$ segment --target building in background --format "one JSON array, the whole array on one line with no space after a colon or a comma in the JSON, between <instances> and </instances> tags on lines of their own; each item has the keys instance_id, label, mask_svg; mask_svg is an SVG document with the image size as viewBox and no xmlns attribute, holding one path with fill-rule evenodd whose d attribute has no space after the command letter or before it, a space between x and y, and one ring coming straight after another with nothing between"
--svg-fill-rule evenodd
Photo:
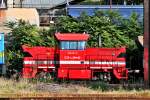
<instances>
[{"instance_id":1,"label":"building in background","mask_svg":"<svg viewBox=\"0 0 150 100\"><path fill-rule=\"evenodd\" d=\"M104 4L106 5L110 5L108 4L112 3L112 5L138 5L143 4L143 0L104 0Z\"/></svg>"},{"instance_id":2,"label":"building in background","mask_svg":"<svg viewBox=\"0 0 150 100\"><path fill-rule=\"evenodd\" d=\"M37 10L39 15L39 19L40 25L41 26L49 25L51 21L52 22L56 17L59 17L63 15L66 15L66 5L69 1L70 2L75 0L8 0L8 8L33 8Z\"/></svg>"},{"instance_id":3,"label":"building in background","mask_svg":"<svg viewBox=\"0 0 150 100\"><path fill-rule=\"evenodd\" d=\"M97 6L95 5L99 5L100 8L100 5L121 5L120 7L123 5L131 5L135 6L137 3L138 5L143 3L143 0L0 0L1 1L0 3L1 5L6 5L5 7L9 8L6 10L11 10L6 12L6 14L3 13L3 15L7 16L8 15L12 15L10 13L15 11L17 13L14 13L13 18L10 17L10 16L5 19L15 19L23 18L28 20L28 16L32 16L32 19L34 15L35 18L35 19L39 19L38 21L36 20L30 22L36 24L40 24L37 26L49 26L50 23L54 23L55 18L61 17L63 15L69 15L67 14L74 16L80 13L81 11L79 10L83 10L83 5L87 5L84 7L87 7L88 5L92 5L93 9L97 9ZM21 13L21 10L25 11L25 9L27 13L23 13ZM31 8L35 10L33 12L31 12ZM75 6L77 6L79 7L75 9L74 8ZM34 13L33 14L33 15L30 14L28 15L28 12L29 13ZM81 7L82 7L82 9L78 9ZM12 10L13 8L14 10L14 11ZM18 15L21 14L22 14L23 15ZM77 5L82 5L80 6ZM27 11L28 10L30 10L30 11ZM2 7L4 6L0 6ZM30 9L28 9L29 7ZM88 10L87 8L86 10ZM16 16L18 17L15 17ZM24 16L26 17L23 17ZM36 21L38 22L35 22Z\"/></svg>"},{"instance_id":4,"label":"building in background","mask_svg":"<svg viewBox=\"0 0 150 100\"><path fill-rule=\"evenodd\" d=\"M142 5L143 4L143 0L82 0L82 2L78 2L79 0L78 1L76 0L74 1L70 4L75 4L88 5L111 5L109 4L116 5Z\"/></svg>"},{"instance_id":5,"label":"building in background","mask_svg":"<svg viewBox=\"0 0 150 100\"><path fill-rule=\"evenodd\" d=\"M143 22L143 14L144 12L143 5L110 5L112 6L108 5L69 5L68 7L67 5L68 13L69 15L73 17L79 17L82 12L84 12L90 16L94 15L95 11L104 11L108 10L112 9L111 10L119 12L121 16L123 16L125 18L129 18L130 16L133 12L137 13L139 17L139 21Z\"/></svg>"},{"instance_id":6,"label":"building in background","mask_svg":"<svg viewBox=\"0 0 150 100\"><path fill-rule=\"evenodd\" d=\"M7 7L7 0L0 0L0 9L6 9Z\"/></svg>"}]
</instances>

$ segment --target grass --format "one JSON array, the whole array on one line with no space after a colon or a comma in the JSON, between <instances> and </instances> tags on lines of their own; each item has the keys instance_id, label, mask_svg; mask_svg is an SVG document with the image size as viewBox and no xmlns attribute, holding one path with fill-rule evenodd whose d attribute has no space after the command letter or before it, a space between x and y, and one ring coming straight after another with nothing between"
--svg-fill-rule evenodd
<instances>
[{"instance_id":1,"label":"grass","mask_svg":"<svg viewBox=\"0 0 150 100\"><path fill-rule=\"evenodd\" d=\"M64 83L58 84L51 82L52 83L35 82L29 82L29 80L21 79L20 81L16 82L15 80L0 78L0 97L15 96L49 96L60 94L62 94L58 96L77 94L97 94L106 95L108 94L114 96L124 96L128 95L139 96L150 97L150 90L138 90L134 89L129 91L124 89L120 87L118 90L108 89L107 86L102 83L101 86L97 83L98 84L91 86L93 85L87 86L80 84ZM104 91L106 87L107 89L108 90Z\"/></svg>"},{"instance_id":2,"label":"grass","mask_svg":"<svg viewBox=\"0 0 150 100\"><path fill-rule=\"evenodd\" d=\"M17 82L14 80L9 79L9 80L4 78L0 78L0 94L5 93L32 93L36 91L34 88L36 86L33 84L28 82L28 80L23 79L18 82Z\"/></svg>"}]
</instances>

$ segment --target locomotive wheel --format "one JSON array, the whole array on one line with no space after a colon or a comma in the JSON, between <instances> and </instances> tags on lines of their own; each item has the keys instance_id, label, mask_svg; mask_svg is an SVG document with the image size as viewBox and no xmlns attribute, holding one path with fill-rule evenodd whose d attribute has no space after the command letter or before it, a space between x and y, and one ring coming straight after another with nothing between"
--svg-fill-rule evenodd
<instances>
[{"instance_id":1,"label":"locomotive wheel","mask_svg":"<svg viewBox=\"0 0 150 100\"><path fill-rule=\"evenodd\" d=\"M44 82L48 82L52 80L52 78L50 74L51 73L44 72L40 72L36 74L35 78L36 80Z\"/></svg>"}]
</instances>

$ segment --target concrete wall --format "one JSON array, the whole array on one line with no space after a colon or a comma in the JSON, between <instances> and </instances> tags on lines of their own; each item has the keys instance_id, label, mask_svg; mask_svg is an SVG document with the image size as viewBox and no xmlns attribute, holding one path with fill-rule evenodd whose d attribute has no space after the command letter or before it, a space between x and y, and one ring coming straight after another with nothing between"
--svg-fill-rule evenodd
<instances>
[{"instance_id":1,"label":"concrete wall","mask_svg":"<svg viewBox=\"0 0 150 100\"><path fill-rule=\"evenodd\" d=\"M4 26L4 25L6 18L6 10L0 10L0 32L6 32L7 31Z\"/></svg>"},{"instance_id":2,"label":"concrete wall","mask_svg":"<svg viewBox=\"0 0 150 100\"><path fill-rule=\"evenodd\" d=\"M5 23L9 21L16 21L20 19L27 21L31 24L33 24L39 26L39 16L37 10L34 8L9 8L6 10L0 10L0 32L5 32L5 33L9 32L9 29L5 27L4 26Z\"/></svg>"},{"instance_id":3,"label":"concrete wall","mask_svg":"<svg viewBox=\"0 0 150 100\"><path fill-rule=\"evenodd\" d=\"M16 21L20 19L22 19L26 21L29 21L31 23L29 24L34 24L38 26L39 26L39 16L37 10L33 8L8 8L8 10L6 12L6 21Z\"/></svg>"},{"instance_id":4,"label":"concrete wall","mask_svg":"<svg viewBox=\"0 0 150 100\"><path fill-rule=\"evenodd\" d=\"M12 8L13 6L13 0L7 0L7 7L8 7Z\"/></svg>"}]
</instances>

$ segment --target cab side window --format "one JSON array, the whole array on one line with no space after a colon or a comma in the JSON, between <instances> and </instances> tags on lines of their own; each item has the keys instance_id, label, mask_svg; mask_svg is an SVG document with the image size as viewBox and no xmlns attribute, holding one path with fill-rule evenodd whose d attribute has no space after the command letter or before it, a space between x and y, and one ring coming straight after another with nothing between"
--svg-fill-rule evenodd
<instances>
[{"instance_id":1,"label":"cab side window","mask_svg":"<svg viewBox=\"0 0 150 100\"><path fill-rule=\"evenodd\" d=\"M85 41L61 41L60 44L60 48L63 50L84 50L85 48Z\"/></svg>"}]
</instances>

